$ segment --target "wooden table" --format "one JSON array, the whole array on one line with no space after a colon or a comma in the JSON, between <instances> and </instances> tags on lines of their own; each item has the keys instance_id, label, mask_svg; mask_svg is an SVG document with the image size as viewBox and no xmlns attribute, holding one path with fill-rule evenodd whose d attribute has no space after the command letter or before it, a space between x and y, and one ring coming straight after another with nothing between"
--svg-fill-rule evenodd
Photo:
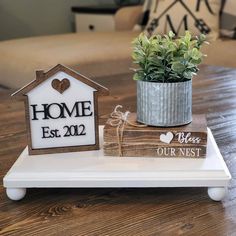
<instances>
[{"instance_id":1,"label":"wooden table","mask_svg":"<svg viewBox=\"0 0 236 236\"><path fill-rule=\"evenodd\" d=\"M13 202L7 198L2 183L0 189L0 235L164 235L190 234L195 235L234 235L236 227L236 183L234 179L236 174L236 75L236 70L217 67L203 66L198 76L193 83L193 113L207 113L208 125L212 131L233 178L229 190L229 194L222 203L213 202L208 198L206 188L180 188L136 189L29 189L30 193L21 202ZM11 100L9 95L12 91L0 91L0 174L2 179L6 173L26 145L26 136L23 103ZM97 81L110 89L111 96L101 98L99 102L101 114L101 125L106 120L113 107L118 104L124 105L124 109L135 111L135 84L130 73L122 75L103 78L97 78Z\"/></svg>"}]
</instances>

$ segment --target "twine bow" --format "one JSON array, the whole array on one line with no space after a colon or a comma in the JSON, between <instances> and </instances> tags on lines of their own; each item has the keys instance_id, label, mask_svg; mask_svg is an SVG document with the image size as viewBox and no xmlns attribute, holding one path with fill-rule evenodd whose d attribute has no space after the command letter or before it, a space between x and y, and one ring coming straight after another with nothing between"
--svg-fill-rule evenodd
<instances>
[{"instance_id":1,"label":"twine bow","mask_svg":"<svg viewBox=\"0 0 236 236\"><path fill-rule=\"evenodd\" d=\"M130 113L131 112L127 111L124 113L118 109L123 107L121 105L117 105L113 111L110 115L110 119L108 119L107 123L113 127L118 127L116 128L118 144L119 152L119 156L122 156L122 145L124 129L125 125L127 124L134 127L146 127L146 125L141 125L133 123L128 120L128 117Z\"/></svg>"}]
</instances>

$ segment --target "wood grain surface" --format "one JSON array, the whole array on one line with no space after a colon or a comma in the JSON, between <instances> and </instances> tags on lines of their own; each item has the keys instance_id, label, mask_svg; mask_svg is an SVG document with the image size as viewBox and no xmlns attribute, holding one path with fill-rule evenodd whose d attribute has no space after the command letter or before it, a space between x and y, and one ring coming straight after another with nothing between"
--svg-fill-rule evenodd
<instances>
[{"instance_id":1,"label":"wood grain surface","mask_svg":"<svg viewBox=\"0 0 236 236\"><path fill-rule=\"evenodd\" d=\"M206 146L200 145L201 146L193 145L171 145L171 146L163 144L147 143L122 143L120 147L118 143L104 143L103 147L104 149L104 155L107 156L115 156L124 158L128 157L132 158L133 157L144 157L148 158L152 157L171 158L205 158L206 156ZM121 156L120 154L121 151Z\"/></svg>"},{"instance_id":2,"label":"wood grain surface","mask_svg":"<svg viewBox=\"0 0 236 236\"><path fill-rule=\"evenodd\" d=\"M153 143L164 144L160 140L160 135L164 133L170 132L174 134L180 133L180 132L185 134L190 133L195 137L199 137L200 139L199 145L205 145L207 140L207 125L205 115L201 114L193 115L193 121L189 124L181 126L173 127L156 127L152 126L140 127L134 125L141 125L136 120L136 113L132 113L128 116L128 120L133 125L129 125L128 123L125 124L123 132L123 139L122 139L124 143L143 143L141 142L149 143ZM113 120L110 118L106 123L104 129L104 142L117 142L117 126L112 126L109 122ZM171 144L179 144L178 137L174 135L173 140L172 138ZM186 145L191 145L191 141L185 144Z\"/></svg>"},{"instance_id":3,"label":"wood grain surface","mask_svg":"<svg viewBox=\"0 0 236 236\"><path fill-rule=\"evenodd\" d=\"M128 236L133 235L204 235L208 236L227 235L236 235L236 183L235 179L236 173L236 70L217 67L211 67L203 66L197 78L194 79L193 88L193 112L198 114L206 113L208 125L212 130L224 158L231 172L233 179L229 188L229 194L222 203L211 201L208 196L205 188L182 188L130 189L124 188L108 189L30 189L24 199L18 202L13 202L7 198L1 181L0 192L0 235L114 235ZM11 100L10 95L12 91L0 91L0 172L1 180L26 145L26 130L24 116L24 106L22 102ZM125 110L135 111L136 107L135 100L135 84L130 73L122 75L103 78L97 78L97 82L110 89L111 96L99 98L100 122L104 123L116 104L122 104Z\"/></svg>"},{"instance_id":4,"label":"wood grain surface","mask_svg":"<svg viewBox=\"0 0 236 236\"><path fill-rule=\"evenodd\" d=\"M104 142L103 146L104 150L104 155L110 156L137 157L168 157L203 158L206 156L207 134L207 125L205 115L201 114L193 115L193 120L190 124L174 127L161 127L147 126L139 127L140 123L136 122L136 113L131 113L128 117L128 122L122 124L125 126L114 125L112 122L116 122L117 118L109 118L104 127ZM161 138L162 136L166 136L169 131L170 137L169 143L165 143Z\"/></svg>"}]
</instances>

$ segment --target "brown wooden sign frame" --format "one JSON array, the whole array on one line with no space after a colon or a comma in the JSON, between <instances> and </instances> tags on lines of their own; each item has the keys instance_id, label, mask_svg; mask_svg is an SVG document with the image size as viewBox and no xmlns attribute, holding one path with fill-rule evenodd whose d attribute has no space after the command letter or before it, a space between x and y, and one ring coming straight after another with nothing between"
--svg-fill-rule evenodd
<instances>
[{"instance_id":1,"label":"brown wooden sign frame","mask_svg":"<svg viewBox=\"0 0 236 236\"><path fill-rule=\"evenodd\" d=\"M65 66L60 64L54 67L47 72L41 70L36 72L36 79L19 90L12 94L12 96L20 100L24 101L25 107L25 114L27 133L28 146L28 150L30 155L46 154L56 153L73 152L80 151L95 150L99 149L99 142L98 119L98 96L104 96L109 95L108 89L97 83ZM64 72L76 79L89 86L97 90L93 92L94 96L93 95L94 103L94 111L95 133L95 144L93 145L68 146L64 147L41 148L37 149L33 149L32 145L31 130L30 120L29 103L27 93L52 76L59 72Z\"/></svg>"}]
</instances>

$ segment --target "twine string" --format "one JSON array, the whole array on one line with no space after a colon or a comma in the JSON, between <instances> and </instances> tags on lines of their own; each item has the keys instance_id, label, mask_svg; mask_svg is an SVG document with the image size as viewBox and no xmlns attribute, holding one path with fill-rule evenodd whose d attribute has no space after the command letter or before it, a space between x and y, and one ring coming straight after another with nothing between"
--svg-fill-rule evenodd
<instances>
[{"instance_id":1,"label":"twine string","mask_svg":"<svg viewBox=\"0 0 236 236\"><path fill-rule=\"evenodd\" d=\"M116 133L118 145L119 152L119 156L123 156L122 151L122 146L124 130L126 124L127 124L134 127L147 127L147 125L142 125L130 122L128 119L128 117L130 113L129 111L123 112L118 109L121 109L122 107L121 105L117 105L113 111L110 115L110 119L108 119L107 123L113 127L116 127Z\"/></svg>"}]
</instances>

